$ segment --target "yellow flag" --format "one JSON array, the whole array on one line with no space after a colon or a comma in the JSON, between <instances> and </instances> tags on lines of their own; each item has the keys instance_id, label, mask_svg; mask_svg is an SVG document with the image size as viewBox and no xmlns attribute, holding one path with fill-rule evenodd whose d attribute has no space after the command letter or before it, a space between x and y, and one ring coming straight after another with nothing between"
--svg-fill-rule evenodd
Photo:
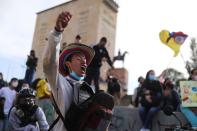
<instances>
[{"instance_id":1,"label":"yellow flag","mask_svg":"<svg viewBox=\"0 0 197 131\"><path fill-rule=\"evenodd\" d=\"M171 33L167 30L162 30L159 34L160 39L162 43L166 45L174 51L174 57L176 57L180 51L180 48L182 44L183 44L186 39L188 35L187 35L182 32L171 32Z\"/></svg>"}]
</instances>

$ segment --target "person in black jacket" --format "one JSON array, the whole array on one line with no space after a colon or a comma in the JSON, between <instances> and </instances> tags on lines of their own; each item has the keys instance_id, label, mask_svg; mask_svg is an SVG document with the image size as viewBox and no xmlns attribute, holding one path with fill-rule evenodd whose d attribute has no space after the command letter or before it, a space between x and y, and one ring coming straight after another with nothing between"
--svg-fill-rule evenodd
<instances>
[{"instance_id":1,"label":"person in black jacket","mask_svg":"<svg viewBox=\"0 0 197 131\"><path fill-rule=\"evenodd\" d=\"M5 97L0 97L0 120L6 119L5 118L4 109Z\"/></svg>"},{"instance_id":2,"label":"person in black jacket","mask_svg":"<svg viewBox=\"0 0 197 131\"><path fill-rule=\"evenodd\" d=\"M141 105L139 108L140 117L142 121L143 125L143 128L139 131L149 131L151 127L151 125L153 118L155 115L160 109L160 104L162 97L162 87L160 83L156 78L154 70L151 70L147 72L145 80L142 86L142 87L144 90L142 94Z\"/></svg>"},{"instance_id":3,"label":"person in black jacket","mask_svg":"<svg viewBox=\"0 0 197 131\"><path fill-rule=\"evenodd\" d=\"M0 71L0 89L3 87L7 86L7 82L5 80L4 82L3 75Z\"/></svg>"},{"instance_id":4,"label":"person in black jacket","mask_svg":"<svg viewBox=\"0 0 197 131\"><path fill-rule=\"evenodd\" d=\"M30 86L33 80L37 65L38 58L36 57L35 52L36 51L32 50L30 51L30 55L28 55L28 58L26 64L27 67L24 80L28 82Z\"/></svg>"},{"instance_id":5,"label":"person in black jacket","mask_svg":"<svg viewBox=\"0 0 197 131\"><path fill-rule=\"evenodd\" d=\"M107 92L111 95L113 96L116 106L117 105L121 104L120 103L120 93L121 87L118 79L113 76L109 75L107 79Z\"/></svg>"},{"instance_id":6,"label":"person in black jacket","mask_svg":"<svg viewBox=\"0 0 197 131\"><path fill-rule=\"evenodd\" d=\"M139 78L138 76L138 81L139 85L136 89L135 87L133 98L132 100L134 100L132 102L135 107L139 107L139 104L141 99L141 95L143 92L142 83L143 85L144 79L141 75Z\"/></svg>"},{"instance_id":7,"label":"person in black jacket","mask_svg":"<svg viewBox=\"0 0 197 131\"><path fill-rule=\"evenodd\" d=\"M173 110L174 111L178 111L178 107L180 106L181 102L180 97L176 91L174 89L174 85L170 79L166 78L163 84L163 90L164 88L163 93L163 101L162 99L163 103L162 107L163 109L167 106L171 106Z\"/></svg>"},{"instance_id":8,"label":"person in black jacket","mask_svg":"<svg viewBox=\"0 0 197 131\"><path fill-rule=\"evenodd\" d=\"M108 76L108 81L107 79L108 85L107 83L108 89L107 87L107 92L113 96L115 96L117 94L119 98L120 96L120 85L118 79L112 76Z\"/></svg>"},{"instance_id":9,"label":"person in black jacket","mask_svg":"<svg viewBox=\"0 0 197 131\"><path fill-rule=\"evenodd\" d=\"M102 37L97 45L96 44L93 48L95 52L95 55L92 61L88 67L86 72L86 76L85 80L90 86L93 79L94 80L95 90L97 93L99 89L99 83L100 69L101 65L102 67L102 62L103 58L106 58L107 59L107 63L113 68L113 65L108 53L108 52L105 46L107 42L107 38L106 37Z\"/></svg>"}]
</instances>

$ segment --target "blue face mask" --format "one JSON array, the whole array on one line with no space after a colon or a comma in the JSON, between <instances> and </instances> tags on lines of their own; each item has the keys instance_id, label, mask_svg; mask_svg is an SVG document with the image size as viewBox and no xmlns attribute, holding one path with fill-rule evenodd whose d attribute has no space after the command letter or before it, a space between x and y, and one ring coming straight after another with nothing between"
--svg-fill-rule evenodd
<instances>
[{"instance_id":1,"label":"blue face mask","mask_svg":"<svg viewBox=\"0 0 197 131\"><path fill-rule=\"evenodd\" d=\"M151 81L155 80L156 80L156 79L155 75L149 75L149 80L153 80Z\"/></svg>"},{"instance_id":2,"label":"blue face mask","mask_svg":"<svg viewBox=\"0 0 197 131\"><path fill-rule=\"evenodd\" d=\"M76 72L72 71L70 74L70 76L76 80L81 81L79 80L84 80L84 77L78 76Z\"/></svg>"}]
</instances>

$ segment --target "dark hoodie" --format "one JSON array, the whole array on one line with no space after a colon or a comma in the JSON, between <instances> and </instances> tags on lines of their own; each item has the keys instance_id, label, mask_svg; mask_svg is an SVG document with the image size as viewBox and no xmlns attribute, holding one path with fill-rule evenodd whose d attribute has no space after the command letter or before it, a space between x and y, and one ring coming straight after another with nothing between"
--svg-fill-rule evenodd
<instances>
[{"instance_id":1,"label":"dark hoodie","mask_svg":"<svg viewBox=\"0 0 197 131\"><path fill-rule=\"evenodd\" d=\"M3 79L3 75L0 71L1 78L0 79L0 89L3 87L7 86L6 80L5 82Z\"/></svg>"},{"instance_id":2,"label":"dark hoodie","mask_svg":"<svg viewBox=\"0 0 197 131\"><path fill-rule=\"evenodd\" d=\"M159 106L161 102L162 96L162 86L160 82L156 80L149 80L148 76L149 76L150 71L149 71L146 76L146 78L142 86L142 89L144 90L148 90L150 91L151 99L152 97L152 102L150 103L145 99L145 95L144 91L142 94L142 97L141 102L142 106L149 108L155 106Z\"/></svg>"}]
</instances>

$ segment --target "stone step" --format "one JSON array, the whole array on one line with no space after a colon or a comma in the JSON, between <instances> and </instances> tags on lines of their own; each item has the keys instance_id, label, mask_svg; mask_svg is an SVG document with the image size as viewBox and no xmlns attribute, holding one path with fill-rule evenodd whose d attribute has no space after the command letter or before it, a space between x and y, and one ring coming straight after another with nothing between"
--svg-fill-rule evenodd
<instances>
[{"instance_id":1,"label":"stone step","mask_svg":"<svg viewBox=\"0 0 197 131\"><path fill-rule=\"evenodd\" d=\"M138 108L133 108L122 106L117 106L114 108L114 112L111 125L110 126L108 131L140 131L140 130L142 127L142 123L140 119ZM160 111L154 118L152 122L152 127L151 131L165 131L165 128L167 131L167 128L172 128L180 125L179 121L173 116L168 116L163 113L163 111ZM176 116L180 119L183 125L187 125L189 123L181 112L175 112Z\"/></svg>"}]
</instances>

